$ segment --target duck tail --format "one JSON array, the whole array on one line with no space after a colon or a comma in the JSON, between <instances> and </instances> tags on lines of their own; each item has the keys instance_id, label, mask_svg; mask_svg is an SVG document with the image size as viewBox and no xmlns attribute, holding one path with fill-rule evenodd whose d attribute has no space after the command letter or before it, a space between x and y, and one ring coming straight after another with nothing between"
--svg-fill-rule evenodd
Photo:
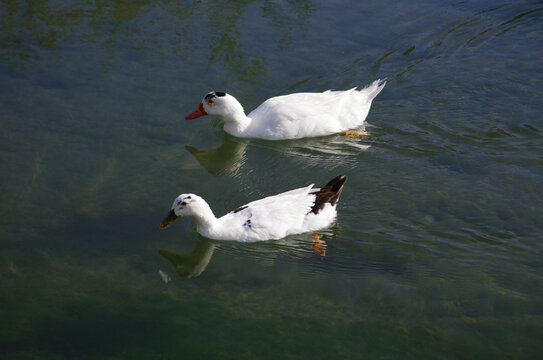
<instances>
[{"instance_id":1,"label":"duck tail","mask_svg":"<svg viewBox=\"0 0 543 360\"><path fill-rule=\"evenodd\" d=\"M340 175L329 181L326 185L318 190L315 194L315 201L313 206L310 212L317 214L323 209L326 203L330 203L334 207L337 203L341 194L344 184L347 178L345 175Z\"/></svg>"},{"instance_id":2,"label":"duck tail","mask_svg":"<svg viewBox=\"0 0 543 360\"><path fill-rule=\"evenodd\" d=\"M340 192L347 178L345 175L339 175L328 182L321 190L324 189L329 189L330 191L337 192L335 193Z\"/></svg>"},{"instance_id":3,"label":"duck tail","mask_svg":"<svg viewBox=\"0 0 543 360\"><path fill-rule=\"evenodd\" d=\"M386 84L386 80L376 79L373 83L361 90L360 91L365 93L370 101L374 99L382 90L385 86Z\"/></svg>"}]
</instances>

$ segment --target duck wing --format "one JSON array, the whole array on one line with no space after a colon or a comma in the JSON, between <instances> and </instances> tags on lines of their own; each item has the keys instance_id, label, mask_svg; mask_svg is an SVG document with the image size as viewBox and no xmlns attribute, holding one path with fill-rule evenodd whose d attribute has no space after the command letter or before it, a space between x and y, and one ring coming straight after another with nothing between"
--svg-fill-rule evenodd
<instances>
[{"instance_id":1,"label":"duck wing","mask_svg":"<svg viewBox=\"0 0 543 360\"><path fill-rule=\"evenodd\" d=\"M302 232L304 219L307 213L310 212L315 203L316 195L312 193L313 185L293 190L251 202L232 211L221 218L222 227L229 228L232 233L232 237L244 241L255 241L282 238L293 233Z\"/></svg>"},{"instance_id":2,"label":"duck wing","mask_svg":"<svg viewBox=\"0 0 543 360\"><path fill-rule=\"evenodd\" d=\"M257 133L260 137L265 137L270 139L279 138L298 138L307 136L324 135L338 131L339 127L335 120L339 117L343 102L342 95L349 91L329 91L322 93L299 93L275 97L268 99L248 115L252 120L252 131Z\"/></svg>"},{"instance_id":3,"label":"duck wing","mask_svg":"<svg viewBox=\"0 0 543 360\"><path fill-rule=\"evenodd\" d=\"M333 91L329 90L322 93L298 93L270 98L250 113L248 117L252 119L251 132L253 136L271 139L298 138L309 136L315 136L326 135L358 127L362 125L369 111L373 98L381 91L385 84L378 80L362 90L351 89L344 91Z\"/></svg>"}]
</instances>

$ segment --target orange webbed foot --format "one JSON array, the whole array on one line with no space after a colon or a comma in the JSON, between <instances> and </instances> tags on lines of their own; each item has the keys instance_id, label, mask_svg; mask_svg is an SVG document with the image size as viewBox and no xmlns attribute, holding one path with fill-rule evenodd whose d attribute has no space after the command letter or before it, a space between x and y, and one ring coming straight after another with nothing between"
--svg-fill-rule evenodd
<instances>
[{"instance_id":1,"label":"orange webbed foot","mask_svg":"<svg viewBox=\"0 0 543 360\"><path fill-rule=\"evenodd\" d=\"M350 131L346 131L339 134L343 136L358 137L364 137L369 135L370 134L369 131L363 130L348 130Z\"/></svg>"},{"instance_id":2,"label":"orange webbed foot","mask_svg":"<svg viewBox=\"0 0 543 360\"><path fill-rule=\"evenodd\" d=\"M318 231L313 231L313 238L314 238L312 243L311 246L314 250L322 256L326 256L326 249L327 245L326 245L325 241L321 240L317 232Z\"/></svg>"}]
</instances>

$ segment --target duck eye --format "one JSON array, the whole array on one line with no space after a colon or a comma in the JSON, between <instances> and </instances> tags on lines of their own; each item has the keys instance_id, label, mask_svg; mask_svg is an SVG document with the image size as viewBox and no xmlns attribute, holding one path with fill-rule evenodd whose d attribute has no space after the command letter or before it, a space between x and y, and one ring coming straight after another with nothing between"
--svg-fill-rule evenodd
<instances>
[{"instance_id":1,"label":"duck eye","mask_svg":"<svg viewBox=\"0 0 543 360\"><path fill-rule=\"evenodd\" d=\"M187 203L183 201L182 203L181 201L181 205L184 206L187 204Z\"/></svg>"},{"instance_id":2,"label":"duck eye","mask_svg":"<svg viewBox=\"0 0 543 360\"><path fill-rule=\"evenodd\" d=\"M207 105L209 106L213 106L214 105L214 101L210 99L207 100Z\"/></svg>"}]
</instances>

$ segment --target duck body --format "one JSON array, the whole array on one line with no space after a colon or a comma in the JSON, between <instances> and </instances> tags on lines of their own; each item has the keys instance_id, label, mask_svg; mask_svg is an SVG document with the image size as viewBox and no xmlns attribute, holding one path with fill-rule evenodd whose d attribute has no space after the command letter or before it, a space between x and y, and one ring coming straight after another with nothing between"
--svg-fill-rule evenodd
<instances>
[{"instance_id":1,"label":"duck body","mask_svg":"<svg viewBox=\"0 0 543 360\"><path fill-rule=\"evenodd\" d=\"M322 93L298 93L274 97L267 100L246 116L242 105L232 96L222 92L211 92L206 95L197 110L187 116L188 121L207 114L216 115L224 121L224 130L233 136L248 138L260 138L270 140L295 139L307 137L313 137L334 134L361 127L364 123L370 109L373 100L385 86L385 81L377 80L362 90L353 89L342 91L333 91L329 90Z\"/></svg>"},{"instance_id":2,"label":"duck body","mask_svg":"<svg viewBox=\"0 0 543 360\"><path fill-rule=\"evenodd\" d=\"M198 233L206 237L217 240L234 240L244 242L252 242L284 238L288 235L318 230L330 226L336 218L336 206L344 184L346 180L346 176L338 176L321 188L315 188L311 185L254 201L239 207L217 219L206 201L195 194L181 194L175 200L168 215L158 227L163 229L171 225L174 221L183 216L193 216L196 220Z\"/></svg>"}]
</instances>

